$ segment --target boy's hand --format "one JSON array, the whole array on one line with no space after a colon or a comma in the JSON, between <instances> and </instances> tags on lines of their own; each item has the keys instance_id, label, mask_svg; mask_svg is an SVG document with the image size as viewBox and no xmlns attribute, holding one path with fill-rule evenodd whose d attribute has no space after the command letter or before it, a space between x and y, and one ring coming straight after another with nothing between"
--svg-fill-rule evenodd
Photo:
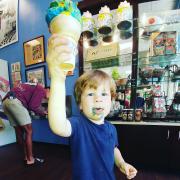
<instances>
[{"instance_id":1,"label":"boy's hand","mask_svg":"<svg viewBox=\"0 0 180 180\"><path fill-rule=\"evenodd\" d=\"M73 54L70 44L71 42L67 38L59 36L58 34L54 34L49 38L48 43L48 50L47 59L48 67L50 75L52 78L65 79L67 72L66 72L60 68L60 64L67 60L69 60Z\"/></svg>"},{"instance_id":2,"label":"boy's hand","mask_svg":"<svg viewBox=\"0 0 180 180\"><path fill-rule=\"evenodd\" d=\"M121 172L125 174L127 177L127 179L131 179L135 177L137 173L137 170L131 165L125 162L123 162L120 167L121 168L119 168Z\"/></svg>"}]
</instances>

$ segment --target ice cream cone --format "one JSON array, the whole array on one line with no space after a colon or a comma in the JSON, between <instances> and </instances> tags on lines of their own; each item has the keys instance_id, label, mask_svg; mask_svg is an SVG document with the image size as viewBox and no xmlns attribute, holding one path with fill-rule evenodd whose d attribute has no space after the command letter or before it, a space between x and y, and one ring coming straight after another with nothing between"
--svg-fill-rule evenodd
<instances>
[{"instance_id":1,"label":"ice cream cone","mask_svg":"<svg viewBox=\"0 0 180 180\"><path fill-rule=\"evenodd\" d=\"M50 31L51 33L55 33L59 34L63 36L68 36L66 37L72 38L73 42L77 44L81 33L81 25L76 19L69 15L61 14L57 16L51 21L50 26Z\"/></svg>"},{"instance_id":2,"label":"ice cream cone","mask_svg":"<svg viewBox=\"0 0 180 180\"><path fill-rule=\"evenodd\" d=\"M80 37L81 31L81 25L76 19L71 16L66 15L64 14L60 14L53 19L50 24L50 32L53 33L59 34L61 36L67 38L71 41L72 41L72 49L74 57L68 60L70 61L65 61L65 62L61 64L61 68L68 71L72 71L75 67L75 57L77 53L76 52L78 51L74 50L77 48L78 41Z\"/></svg>"},{"instance_id":3,"label":"ice cream cone","mask_svg":"<svg viewBox=\"0 0 180 180\"><path fill-rule=\"evenodd\" d=\"M56 0L50 4L50 8L49 8L46 16L46 20L49 27L51 33L53 34L57 34L63 37L63 38L67 38L70 42L72 51L73 52L69 55L73 58L71 58L60 65L63 70L67 71L71 71L74 69L75 65L75 57L77 53L77 45L80 37L81 31L81 15L79 9L78 9L76 4L70 0Z\"/></svg>"}]
</instances>

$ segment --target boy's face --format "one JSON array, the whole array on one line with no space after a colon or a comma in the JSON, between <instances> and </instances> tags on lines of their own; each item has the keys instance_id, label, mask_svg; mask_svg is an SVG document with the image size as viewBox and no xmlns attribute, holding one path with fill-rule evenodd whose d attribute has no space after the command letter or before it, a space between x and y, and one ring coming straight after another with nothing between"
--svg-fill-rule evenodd
<instances>
[{"instance_id":1,"label":"boy's face","mask_svg":"<svg viewBox=\"0 0 180 180\"><path fill-rule=\"evenodd\" d=\"M91 88L86 88L83 92L81 98L80 108L83 112L85 116L89 119L99 121L97 120L102 120L109 114L111 106L111 95L110 90L109 83L103 83L105 84L101 84L97 89Z\"/></svg>"}]
</instances>

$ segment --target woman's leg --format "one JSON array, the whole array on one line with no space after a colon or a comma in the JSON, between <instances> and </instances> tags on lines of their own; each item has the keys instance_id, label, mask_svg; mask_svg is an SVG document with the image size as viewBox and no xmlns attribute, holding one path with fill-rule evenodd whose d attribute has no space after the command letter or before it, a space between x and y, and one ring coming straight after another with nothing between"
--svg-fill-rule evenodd
<instances>
[{"instance_id":1,"label":"woman's leg","mask_svg":"<svg viewBox=\"0 0 180 180\"><path fill-rule=\"evenodd\" d=\"M22 148L20 149L24 151L24 160L27 160L26 148L24 138L24 131L22 127L20 126L14 126L15 131L16 135L16 138L18 145Z\"/></svg>"},{"instance_id":2,"label":"woman's leg","mask_svg":"<svg viewBox=\"0 0 180 180\"><path fill-rule=\"evenodd\" d=\"M16 139L18 144L21 145L23 145L23 128L22 130L21 126L14 126L15 131L16 135Z\"/></svg>"},{"instance_id":3,"label":"woman's leg","mask_svg":"<svg viewBox=\"0 0 180 180\"><path fill-rule=\"evenodd\" d=\"M32 148L33 150L32 145L32 124L26 124L28 125L23 125L22 127L24 130L25 135L24 139L25 143L25 148L24 148L26 152L27 162L27 164L31 164L34 163L33 151Z\"/></svg>"}]
</instances>

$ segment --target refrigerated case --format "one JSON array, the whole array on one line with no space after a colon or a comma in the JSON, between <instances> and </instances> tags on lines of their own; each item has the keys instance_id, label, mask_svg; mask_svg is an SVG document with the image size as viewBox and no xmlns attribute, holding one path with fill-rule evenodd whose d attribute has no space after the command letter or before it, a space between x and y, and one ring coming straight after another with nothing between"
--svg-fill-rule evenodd
<instances>
[{"instance_id":1,"label":"refrigerated case","mask_svg":"<svg viewBox=\"0 0 180 180\"><path fill-rule=\"evenodd\" d=\"M145 100L144 111L144 119L147 120L180 120L180 45L180 10L167 10L159 12L151 12L147 13L145 12L139 15L139 32L138 40L139 42L138 51L137 72L138 70L137 79L137 85L136 92L139 92Z\"/></svg>"},{"instance_id":2,"label":"refrigerated case","mask_svg":"<svg viewBox=\"0 0 180 180\"><path fill-rule=\"evenodd\" d=\"M99 33L99 29L97 21L98 13L98 9L94 10L96 13L93 17L96 25L93 36L89 38L84 38L83 43L83 58L80 59L80 71L81 73L91 69L100 69L105 71L112 76L117 85L117 97L114 103L115 109L115 115L113 118L121 118L122 120L123 109L131 109L126 112L128 118L128 113L133 109L133 115L135 120L136 116L136 109L141 109L143 119L148 121L148 118L161 120L176 119L180 109L178 102L179 94L178 92L180 88L179 77L180 70L179 65L179 43L180 45L179 25L180 19L179 10L173 10L175 7L175 0L168 0L160 9L156 7L161 5L163 1L155 1L143 3L137 3L130 1L131 5L131 19L127 19L131 24L131 28L125 31L118 28L117 8L120 2L106 3L110 7L114 7L111 11L112 17L112 31L107 34L103 34ZM124 38L122 34L130 32L132 36ZM108 43L103 41L107 36ZM121 106L118 110L118 103ZM97 7L101 9L97 2ZM164 47L160 46L163 42ZM139 99L141 99L141 103L139 103ZM93 8L89 11L92 12ZM99 2L99 4L104 4Z\"/></svg>"}]
</instances>

